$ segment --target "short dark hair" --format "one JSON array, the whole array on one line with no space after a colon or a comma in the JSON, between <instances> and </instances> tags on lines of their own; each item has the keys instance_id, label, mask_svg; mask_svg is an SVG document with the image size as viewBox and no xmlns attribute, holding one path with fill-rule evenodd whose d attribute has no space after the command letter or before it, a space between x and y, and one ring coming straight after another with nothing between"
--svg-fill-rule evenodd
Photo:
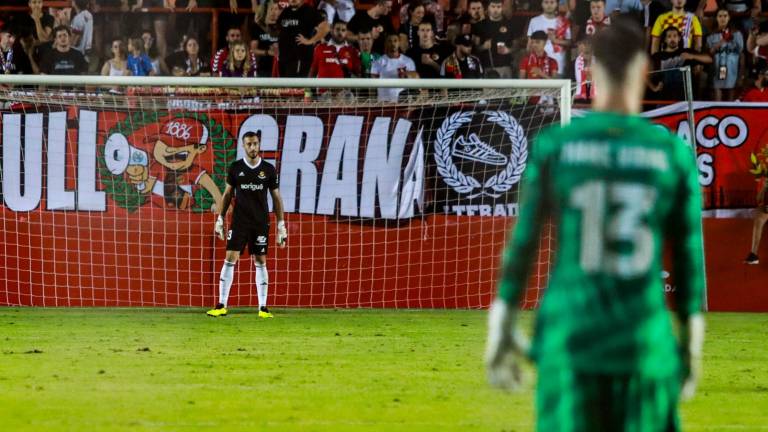
<instances>
[{"instance_id":1,"label":"short dark hair","mask_svg":"<svg viewBox=\"0 0 768 432\"><path fill-rule=\"evenodd\" d=\"M261 134L253 131L248 131L243 134L242 138L243 142L246 138L252 138L254 137L261 141Z\"/></svg>"},{"instance_id":2,"label":"short dark hair","mask_svg":"<svg viewBox=\"0 0 768 432\"><path fill-rule=\"evenodd\" d=\"M64 25L59 25L54 28L52 33L54 37L55 38L58 33L62 31L65 31L70 37L72 33L71 30L68 26Z\"/></svg>"},{"instance_id":3,"label":"short dark hair","mask_svg":"<svg viewBox=\"0 0 768 432\"><path fill-rule=\"evenodd\" d=\"M645 49L645 34L638 24L629 18L619 18L609 26L599 32L592 38L593 54L596 62L604 68L608 76L611 76L616 84L623 84L626 80L629 65L637 55L647 55Z\"/></svg>"},{"instance_id":4,"label":"short dark hair","mask_svg":"<svg viewBox=\"0 0 768 432\"><path fill-rule=\"evenodd\" d=\"M432 21L424 20L422 22L421 21L417 27L419 27L423 25L429 25L432 29L434 31L436 30L435 25Z\"/></svg>"},{"instance_id":5,"label":"short dark hair","mask_svg":"<svg viewBox=\"0 0 768 432\"><path fill-rule=\"evenodd\" d=\"M606 0L588 0L591 2L589 3L601 2L606 3Z\"/></svg>"},{"instance_id":6,"label":"short dark hair","mask_svg":"<svg viewBox=\"0 0 768 432\"><path fill-rule=\"evenodd\" d=\"M83 10L87 10L90 3L90 0L75 0L75 3L78 9Z\"/></svg>"},{"instance_id":7,"label":"short dark hair","mask_svg":"<svg viewBox=\"0 0 768 432\"><path fill-rule=\"evenodd\" d=\"M415 0L417 1L413 1L409 4L407 9L409 14L413 13L414 10L419 7L424 7L426 10L426 6L425 3L419 0Z\"/></svg>"},{"instance_id":8,"label":"short dark hair","mask_svg":"<svg viewBox=\"0 0 768 432\"><path fill-rule=\"evenodd\" d=\"M333 22L331 27L341 24L347 26L347 22L343 20L337 15L334 18Z\"/></svg>"}]
</instances>

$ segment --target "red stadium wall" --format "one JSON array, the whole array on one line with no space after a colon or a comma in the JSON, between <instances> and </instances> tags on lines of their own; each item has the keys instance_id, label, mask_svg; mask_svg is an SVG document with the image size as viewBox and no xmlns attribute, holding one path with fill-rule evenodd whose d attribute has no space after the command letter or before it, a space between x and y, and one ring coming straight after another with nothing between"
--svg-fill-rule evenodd
<instances>
[{"instance_id":1,"label":"red stadium wall","mask_svg":"<svg viewBox=\"0 0 768 432\"><path fill-rule=\"evenodd\" d=\"M23 196L34 188L25 176L34 166L30 136L40 132L12 115L3 115L3 204L0 208L0 304L52 306L207 306L214 303L225 245L212 235L214 217L204 196L195 194L191 209L168 208L159 197L139 201L122 173L112 175L102 160L109 157L104 145L114 134L122 134L135 147L152 154L146 143L169 114L100 112L92 116L95 125L86 125L83 113L72 107L66 113L66 132L59 148L50 129L39 144L41 196L31 209L12 209L10 191L14 185ZM412 121L403 121L396 109L366 113L358 136L369 137L377 122L390 122L383 143L391 146L396 140L395 125L404 125L402 165L393 165L404 180L411 161L421 158L426 164L421 173L426 190L424 208L402 219L351 217L300 212L298 193L294 194L294 210L288 214L289 242L287 248L269 247L270 302L277 306L348 307L476 308L488 306L494 289L499 257L514 218L516 191L484 209L445 187L444 167L431 163L443 126L459 112L406 113ZM750 173L750 155L761 151L768 126L759 120L765 106L707 106L697 108L697 120L702 120L698 149L707 209L726 215L754 204L754 178ZM709 310L768 311L768 265L748 266L741 262L749 248L752 220L744 218L708 218L704 220ZM329 141L336 137L341 113L330 111L296 117L283 113L266 119L274 123L273 135L265 134L265 158L280 159L291 122L301 117L310 125L320 124L323 150L313 164L321 177ZM222 163L233 158L236 139L252 116L220 114L209 122L212 149L197 161L220 180ZM240 261L231 300L234 305L257 304L250 260ZM545 238L531 286L543 287L550 260L551 238ZM675 131L685 131L681 112L671 109L650 114ZM84 129L93 131L95 155L79 151ZM360 179L370 167L364 165L368 143L360 141L357 174ZM23 186L9 184L15 157L22 167ZM52 202L71 192L74 208L50 208ZM103 209L80 199L105 191ZM65 152L60 173L50 170L57 151ZM90 177L82 162L89 157L101 161ZM527 293L527 306L533 306L542 291L534 289ZM26 142L20 157L10 149L14 139ZM99 181L91 190L80 183L98 177ZM469 176L478 174L457 163L454 167ZM768 246L763 242L760 255L768 258ZM377 213L382 196L374 197Z\"/></svg>"}]
</instances>

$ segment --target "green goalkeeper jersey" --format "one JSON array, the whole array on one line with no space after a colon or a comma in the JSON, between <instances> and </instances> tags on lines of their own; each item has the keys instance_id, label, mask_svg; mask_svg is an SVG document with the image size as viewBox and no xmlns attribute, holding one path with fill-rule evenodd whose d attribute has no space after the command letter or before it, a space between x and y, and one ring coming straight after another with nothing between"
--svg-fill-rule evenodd
<instances>
[{"instance_id":1,"label":"green goalkeeper jersey","mask_svg":"<svg viewBox=\"0 0 768 432\"><path fill-rule=\"evenodd\" d=\"M662 274L663 241L667 241L672 251L676 309L682 319L703 309L704 278L701 227L701 199L694 153L683 141L640 117L596 112L574 120L569 126L548 129L537 136L522 183L519 218L503 258L499 295L508 302L519 302L526 285L543 224L551 219L557 231L557 246L549 282L538 311L531 355L541 365L570 367L577 371L614 374L637 373L650 377L674 375L680 368L678 345L665 301Z\"/></svg>"}]
</instances>

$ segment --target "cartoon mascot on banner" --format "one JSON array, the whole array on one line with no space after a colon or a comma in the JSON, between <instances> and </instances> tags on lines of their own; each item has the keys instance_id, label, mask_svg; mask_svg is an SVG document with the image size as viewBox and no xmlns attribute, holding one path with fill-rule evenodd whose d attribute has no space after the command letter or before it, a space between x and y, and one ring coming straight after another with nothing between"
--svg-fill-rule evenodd
<instances>
[{"instance_id":1,"label":"cartoon mascot on banner","mask_svg":"<svg viewBox=\"0 0 768 432\"><path fill-rule=\"evenodd\" d=\"M196 161L208 149L209 131L198 119L188 118L172 118L163 123L158 131L149 133L143 144L150 151L155 160L150 164L148 153L140 148L128 144L127 139L122 135L112 135L106 144L107 152L116 151L127 154L127 158L115 158L115 161L124 160L121 167L109 167L113 175L120 171L124 172L128 181L142 194L150 194L153 204L166 208L185 210L191 209L194 203L194 188L203 187L213 198L213 212L221 206L222 194L212 178Z\"/></svg>"}]
</instances>

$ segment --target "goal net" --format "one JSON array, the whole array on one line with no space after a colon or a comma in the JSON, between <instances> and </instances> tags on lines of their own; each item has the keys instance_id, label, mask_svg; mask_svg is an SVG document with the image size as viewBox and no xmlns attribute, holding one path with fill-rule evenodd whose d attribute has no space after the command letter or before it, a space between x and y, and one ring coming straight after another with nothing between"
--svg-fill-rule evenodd
<instances>
[{"instance_id":1,"label":"goal net","mask_svg":"<svg viewBox=\"0 0 768 432\"><path fill-rule=\"evenodd\" d=\"M52 306L209 306L215 302L226 243L214 237L215 208L219 205L229 165L243 155L241 137L250 130L261 135L261 157L278 168L289 236L286 248L276 247L273 215L268 256L270 305L279 306L326 307L475 308L488 306L495 290L500 255L516 215L520 181L536 133L546 125L568 121L570 114L569 81L505 80L315 80L0 76L0 119L2 202L1 215L0 304ZM252 262L245 253L237 265L230 306L258 305ZM545 233L530 285L543 288L550 260L552 233ZM529 290L526 306L535 306L540 290Z\"/></svg>"}]
</instances>

